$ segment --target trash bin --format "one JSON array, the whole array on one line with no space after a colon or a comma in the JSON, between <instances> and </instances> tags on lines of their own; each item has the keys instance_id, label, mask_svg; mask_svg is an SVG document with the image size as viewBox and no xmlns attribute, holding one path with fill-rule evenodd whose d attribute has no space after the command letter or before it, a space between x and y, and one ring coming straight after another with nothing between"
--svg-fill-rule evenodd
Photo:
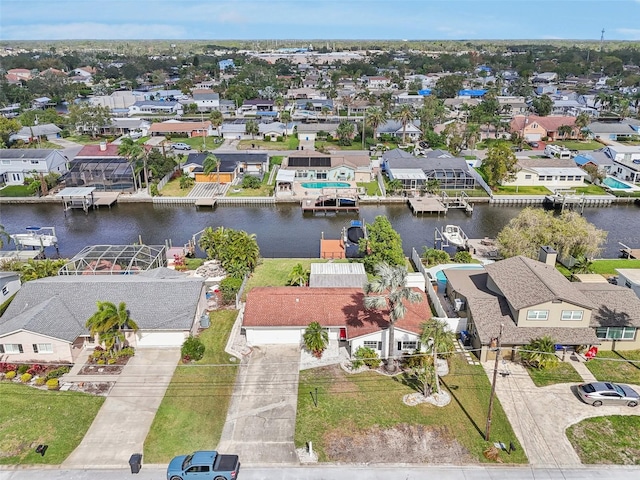
<instances>
[{"instance_id":1,"label":"trash bin","mask_svg":"<svg viewBox=\"0 0 640 480\"><path fill-rule=\"evenodd\" d=\"M142 456L141 454L132 454L129 460L129 463L132 475L133 474L138 474L141 468L141 464Z\"/></svg>"}]
</instances>

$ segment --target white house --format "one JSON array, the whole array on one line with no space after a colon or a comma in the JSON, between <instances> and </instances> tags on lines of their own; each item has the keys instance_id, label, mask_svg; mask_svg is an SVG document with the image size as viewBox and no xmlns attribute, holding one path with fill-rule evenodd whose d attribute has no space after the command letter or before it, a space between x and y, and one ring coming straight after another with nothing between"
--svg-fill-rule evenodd
<instances>
[{"instance_id":1,"label":"white house","mask_svg":"<svg viewBox=\"0 0 640 480\"><path fill-rule=\"evenodd\" d=\"M388 311L366 310L363 305L364 294L362 288L256 287L248 293L242 323L242 327L249 345L275 344L288 344L301 345L303 333L309 324L315 321L328 330L330 341L344 342L352 354L360 346L372 348L382 357L388 356ZM424 293L416 290L422 294L422 302L406 304L406 316L395 323L395 338L397 352L411 352L420 347L419 340L422 322L431 318L429 303Z\"/></svg>"},{"instance_id":2,"label":"white house","mask_svg":"<svg viewBox=\"0 0 640 480\"><path fill-rule=\"evenodd\" d=\"M16 293L17 293L21 286L20 275L15 272L0 272L0 305L4 304L4 303Z\"/></svg>"},{"instance_id":3,"label":"white house","mask_svg":"<svg viewBox=\"0 0 640 480\"><path fill-rule=\"evenodd\" d=\"M46 124L42 124L23 127L16 133L10 136L10 141L22 140L26 143L30 143L32 139L36 139L39 137L48 140L59 138L62 130L54 124L50 123Z\"/></svg>"},{"instance_id":4,"label":"white house","mask_svg":"<svg viewBox=\"0 0 640 480\"><path fill-rule=\"evenodd\" d=\"M45 175L49 173L56 173L62 175L68 171L68 160L59 150L49 149L0 149L0 182L9 185L23 185L26 177L32 177L41 173Z\"/></svg>"},{"instance_id":5,"label":"white house","mask_svg":"<svg viewBox=\"0 0 640 480\"><path fill-rule=\"evenodd\" d=\"M617 285L626 287L632 289L639 298L640 296L640 269L628 269L615 269L618 274Z\"/></svg>"},{"instance_id":6,"label":"white house","mask_svg":"<svg viewBox=\"0 0 640 480\"><path fill-rule=\"evenodd\" d=\"M514 186L542 186L546 187L553 192L558 189L569 189L583 186L587 173L576 165L574 161L570 159L555 159L544 158L540 159L526 158L518 158L518 165L519 169L514 180L508 182L504 182L503 185Z\"/></svg>"},{"instance_id":7,"label":"white house","mask_svg":"<svg viewBox=\"0 0 640 480\"><path fill-rule=\"evenodd\" d=\"M608 146L601 150L614 161L614 165L611 170L611 174L623 180L626 180L635 183L640 183L640 147L636 146L627 146L617 145L615 146Z\"/></svg>"},{"instance_id":8,"label":"white house","mask_svg":"<svg viewBox=\"0 0 640 480\"><path fill-rule=\"evenodd\" d=\"M192 92L193 101L197 106L199 112L210 112L214 110L218 110L220 106L220 99L219 94L210 89L194 89Z\"/></svg>"},{"instance_id":9,"label":"white house","mask_svg":"<svg viewBox=\"0 0 640 480\"><path fill-rule=\"evenodd\" d=\"M167 101L145 100L143 101L137 101L132 105L128 107L129 112L129 116L144 114L175 114L182 115L183 111L183 105L176 101Z\"/></svg>"}]
</instances>

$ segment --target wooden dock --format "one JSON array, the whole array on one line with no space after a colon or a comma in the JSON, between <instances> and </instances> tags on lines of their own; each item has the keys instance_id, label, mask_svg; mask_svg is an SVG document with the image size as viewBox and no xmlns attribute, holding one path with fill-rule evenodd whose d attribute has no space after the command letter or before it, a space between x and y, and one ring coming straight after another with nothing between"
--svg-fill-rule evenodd
<instances>
[{"instance_id":1,"label":"wooden dock","mask_svg":"<svg viewBox=\"0 0 640 480\"><path fill-rule=\"evenodd\" d=\"M326 239L322 238L320 241L320 258L325 259L345 259L345 253L344 244L342 240L330 239Z\"/></svg>"},{"instance_id":2,"label":"wooden dock","mask_svg":"<svg viewBox=\"0 0 640 480\"><path fill-rule=\"evenodd\" d=\"M621 247L620 251L623 258L632 259L640 259L640 248L632 248L620 242L618 242Z\"/></svg>"},{"instance_id":3,"label":"wooden dock","mask_svg":"<svg viewBox=\"0 0 640 480\"><path fill-rule=\"evenodd\" d=\"M93 202L92 207L97 208L102 206L106 206L111 208L111 206L117 202L120 192L93 192Z\"/></svg>"},{"instance_id":4,"label":"wooden dock","mask_svg":"<svg viewBox=\"0 0 640 480\"><path fill-rule=\"evenodd\" d=\"M409 206L412 211L414 215L421 214L442 213L446 214L448 209L441 201L439 198L431 196L425 196L423 197L413 197L408 199Z\"/></svg>"}]
</instances>

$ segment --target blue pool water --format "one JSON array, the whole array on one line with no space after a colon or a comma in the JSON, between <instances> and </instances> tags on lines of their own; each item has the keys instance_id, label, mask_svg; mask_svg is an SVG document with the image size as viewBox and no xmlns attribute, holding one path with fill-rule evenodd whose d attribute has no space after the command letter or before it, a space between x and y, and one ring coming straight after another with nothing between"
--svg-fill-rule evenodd
<instances>
[{"instance_id":1,"label":"blue pool water","mask_svg":"<svg viewBox=\"0 0 640 480\"><path fill-rule=\"evenodd\" d=\"M607 186L611 188L620 189L631 189L634 188L630 185L626 183L621 182L614 178L610 177L606 177L606 178L602 180L602 183Z\"/></svg>"},{"instance_id":2,"label":"blue pool water","mask_svg":"<svg viewBox=\"0 0 640 480\"><path fill-rule=\"evenodd\" d=\"M307 182L300 184L305 188L315 189L328 188L346 188L350 187L350 184L345 182Z\"/></svg>"},{"instance_id":3,"label":"blue pool water","mask_svg":"<svg viewBox=\"0 0 640 480\"><path fill-rule=\"evenodd\" d=\"M435 275L438 282L445 283L447 282L446 273L445 275L445 270L438 270ZM453 269L481 269L483 268L479 265L460 265L462 266L451 267L446 269L446 270Z\"/></svg>"}]
</instances>

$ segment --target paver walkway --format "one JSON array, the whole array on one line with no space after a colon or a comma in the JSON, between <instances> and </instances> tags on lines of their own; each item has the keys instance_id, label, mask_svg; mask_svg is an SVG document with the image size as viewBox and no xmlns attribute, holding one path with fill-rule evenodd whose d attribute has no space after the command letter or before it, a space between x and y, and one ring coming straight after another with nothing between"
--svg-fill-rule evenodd
<instances>
[{"instance_id":1,"label":"paver walkway","mask_svg":"<svg viewBox=\"0 0 640 480\"><path fill-rule=\"evenodd\" d=\"M631 408L624 406L611 406L593 407L582 402L575 392L575 385L567 384L558 384L540 388L535 386L525 368L520 364L509 362L502 362L498 370L509 375L498 375L496 385L496 393L518 439L533 466L546 468L557 467L575 467L581 465L581 461L566 436L565 432L566 428L586 418L609 415L640 415L640 408ZM491 381L494 362L483 362L483 366ZM507 444L512 439L492 438L492 441L500 441Z\"/></svg>"},{"instance_id":2,"label":"paver walkway","mask_svg":"<svg viewBox=\"0 0 640 480\"><path fill-rule=\"evenodd\" d=\"M180 348L138 348L134 356L124 368L89 429L80 444L62 464L62 468L119 468L128 467L129 457L135 453L142 453L143 445L157 410L167 389L180 356Z\"/></svg>"},{"instance_id":3,"label":"paver walkway","mask_svg":"<svg viewBox=\"0 0 640 480\"><path fill-rule=\"evenodd\" d=\"M585 365L586 360L583 357L576 353L566 354L565 361L571 364L577 372L582 378L584 382L595 382L596 380L595 376L591 372Z\"/></svg>"},{"instance_id":4,"label":"paver walkway","mask_svg":"<svg viewBox=\"0 0 640 480\"><path fill-rule=\"evenodd\" d=\"M298 389L300 350L298 345L268 345L253 348L251 355L242 362L219 445L217 450L239 455L244 465L269 464L285 464L298 463L294 442Z\"/></svg>"}]
</instances>

